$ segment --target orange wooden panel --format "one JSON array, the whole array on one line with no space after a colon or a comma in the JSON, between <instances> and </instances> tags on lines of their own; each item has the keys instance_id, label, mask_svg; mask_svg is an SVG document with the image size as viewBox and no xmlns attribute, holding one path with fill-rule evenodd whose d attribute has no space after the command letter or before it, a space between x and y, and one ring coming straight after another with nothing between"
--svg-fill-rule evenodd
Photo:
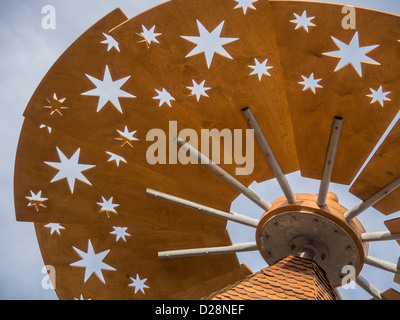
<instances>
[{"instance_id":1,"label":"orange wooden panel","mask_svg":"<svg viewBox=\"0 0 400 320\"><path fill-rule=\"evenodd\" d=\"M386 226L391 233L400 233L400 218L396 218L398 219L394 219L388 220L384 222ZM400 245L400 240L398 240L397 241Z\"/></svg>"},{"instance_id":2,"label":"orange wooden panel","mask_svg":"<svg viewBox=\"0 0 400 320\"><path fill-rule=\"evenodd\" d=\"M400 300L400 293L396 290L392 288L391 288L382 293L381 295L384 299L389 300Z\"/></svg>"},{"instance_id":3,"label":"orange wooden panel","mask_svg":"<svg viewBox=\"0 0 400 320\"><path fill-rule=\"evenodd\" d=\"M158 251L178 247L184 237L187 246L198 246L223 245L230 241L227 234L216 233L212 231L199 234L186 232L183 228L179 232L166 229L149 232L144 232L137 223L116 226L127 227L126 231L130 236L125 236L126 241L121 238L117 241L116 235L109 233L114 231L113 225L105 226L97 226L66 224L61 224L60 235L56 231L51 234L51 228L45 227L47 223L35 223L35 228L45 265L54 266L55 276L55 288L59 299L79 299L81 295L85 299L102 300L149 299L153 300L166 299L198 299L222 287L251 273L246 267L240 266L235 254L215 256L166 260L160 260L157 255ZM102 267L101 272L104 282L93 272L84 282L86 269L82 267L70 266L83 258L74 249L87 253L89 239L96 255L108 250L101 262L116 270L108 270L107 266ZM141 280L147 279L144 283L148 288L144 287L143 292L139 289L135 294L135 287L128 286L133 283L131 278L136 279L137 274Z\"/></svg>"},{"instance_id":4,"label":"orange wooden panel","mask_svg":"<svg viewBox=\"0 0 400 320\"><path fill-rule=\"evenodd\" d=\"M355 176L397 113L400 99L400 62L398 58L400 51L398 40L400 36L399 16L362 8L356 8L356 29L343 29L342 21L346 14L342 14L343 6L334 4L296 1L270 1L285 81L288 100L300 169L303 176L320 179L324 163L333 117L338 116L343 117L343 125L332 177L333 182L349 184ZM339 50L331 36L347 45L355 38L357 32L359 40L359 47L380 45L365 55L381 64L362 63L362 78L350 64L334 72L340 59L323 54ZM376 90L383 85L383 92L392 92L387 96L392 101L385 101L383 108L378 102L371 104L372 99L366 95L371 94L370 88ZM294 13L301 16L305 10L307 17L315 17L310 21L316 26L309 26L307 31L302 28L295 30L296 24L289 21L296 19ZM302 76L309 77L313 72L315 79L323 79L318 83L323 88L316 88L315 95L310 89L303 92L304 86L298 83L303 81Z\"/></svg>"},{"instance_id":5,"label":"orange wooden panel","mask_svg":"<svg viewBox=\"0 0 400 320\"><path fill-rule=\"evenodd\" d=\"M357 179L351 187L350 192L361 199L364 200L376 192L395 179L400 175L400 125L398 121L397 123L373 156ZM375 208L384 214L388 215L400 210L400 189L396 189L374 205Z\"/></svg>"}]
</instances>

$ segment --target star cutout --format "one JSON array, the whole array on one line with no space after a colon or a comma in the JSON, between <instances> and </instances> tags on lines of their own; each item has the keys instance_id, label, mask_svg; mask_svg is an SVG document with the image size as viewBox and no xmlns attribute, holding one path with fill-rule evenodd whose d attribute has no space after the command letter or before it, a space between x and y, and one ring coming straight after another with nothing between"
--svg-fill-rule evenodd
<instances>
[{"instance_id":1,"label":"star cutout","mask_svg":"<svg viewBox=\"0 0 400 320\"><path fill-rule=\"evenodd\" d=\"M201 96L209 97L206 93L206 91L212 88L208 87L204 87L205 81L204 79L202 82L203 83L198 84L193 80L192 79L193 86L191 87L185 87L188 89L192 91L190 96L191 96L195 95L198 102Z\"/></svg>"},{"instance_id":2,"label":"star cutout","mask_svg":"<svg viewBox=\"0 0 400 320\"><path fill-rule=\"evenodd\" d=\"M51 109L50 115L54 115L52 114L57 113L63 117L62 110L68 109L68 107L64 106L64 101L65 103L66 98L59 99L55 93L54 93L52 98L51 99L45 98L45 99L48 104L48 105L43 106L43 108Z\"/></svg>"},{"instance_id":3,"label":"star cutout","mask_svg":"<svg viewBox=\"0 0 400 320\"><path fill-rule=\"evenodd\" d=\"M75 180L77 179L91 186L91 184L87 178L81 173L84 171L92 168L96 165L78 164L80 152L80 148L77 149L72 157L68 159L58 147L56 147L59 156L60 162L43 162L46 164L58 170L59 171L50 182L54 182L66 178L72 194L74 190Z\"/></svg>"},{"instance_id":4,"label":"star cutout","mask_svg":"<svg viewBox=\"0 0 400 320\"><path fill-rule=\"evenodd\" d=\"M119 204L113 204L113 197L107 200L102 196L102 202L97 202L98 205L101 206L100 211L102 214L103 212L107 214L107 216L108 218L110 213L118 214L114 207L119 207Z\"/></svg>"},{"instance_id":5,"label":"star cutout","mask_svg":"<svg viewBox=\"0 0 400 320\"><path fill-rule=\"evenodd\" d=\"M307 13L305 9L303 13L300 17L298 14L294 13L293 13L296 18L295 20L290 20L290 22L295 23L296 23L295 31L296 29L302 28L307 32L309 32L309 27L312 26L316 26L315 24L310 21L316 17L307 17Z\"/></svg>"},{"instance_id":6,"label":"star cutout","mask_svg":"<svg viewBox=\"0 0 400 320\"><path fill-rule=\"evenodd\" d=\"M52 128L46 125L42 124L38 127L41 129L46 128L49 134L51 134L52 130Z\"/></svg>"},{"instance_id":7,"label":"star cutout","mask_svg":"<svg viewBox=\"0 0 400 320\"><path fill-rule=\"evenodd\" d=\"M204 52L208 68L210 68L214 54L216 53L230 59L233 59L229 54L222 46L240 39L238 38L222 38L220 37L224 23L226 21L222 21L212 32L208 32L206 28L203 26L198 19L197 22L199 32L199 36L180 36L184 39L193 43L197 45L186 57L190 57Z\"/></svg>"},{"instance_id":8,"label":"star cutout","mask_svg":"<svg viewBox=\"0 0 400 320\"><path fill-rule=\"evenodd\" d=\"M99 96L97 111L98 112L110 101L115 108L121 113L123 113L121 107L119 100L120 97L131 98L136 98L135 96L120 89L126 83L130 76L114 81L111 76L108 65L106 65L103 80L100 80L86 74L89 79L96 87L96 88L86 92L81 95L94 96Z\"/></svg>"},{"instance_id":9,"label":"star cutout","mask_svg":"<svg viewBox=\"0 0 400 320\"><path fill-rule=\"evenodd\" d=\"M153 99L160 100L159 105L160 108L165 102L171 109L171 101L175 101L175 100L170 93L163 88L162 91L156 90L158 89L154 89L158 94L157 96L153 97Z\"/></svg>"},{"instance_id":10,"label":"star cutout","mask_svg":"<svg viewBox=\"0 0 400 320\"><path fill-rule=\"evenodd\" d=\"M30 197L28 196L24 197L29 200L28 206L32 206L35 207L36 211L38 212L40 211L40 207L47 208L43 203L43 202L48 200L48 198L42 198L41 193L42 195L42 191L40 191L36 194L31 191L30 190L31 195Z\"/></svg>"},{"instance_id":11,"label":"star cutout","mask_svg":"<svg viewBox=\"0 0 400 320\"><path fill-rule=\"evenodd\" d=\"M102 33L106 39L103 41L99 43L103 44L107 44L108 46L107 51L109 51L113 48L114 48L119 52L120 52L119 45L119 43L111 36L104 33Z\"/></svg>"},{"instance_id":12,"label":"star cutout","mask_svg":"<svg viewBox=\"0 0 400 320\"><path fill-rule=\"evenodd\" d=\"M379 90L375 90L371 88L370 87L371 93L371 94L366 96L372 98L371 104L377 102L379 102L382 108L384 105L384 101L391 101L391 99L390 99L386 96L392 92L383 92L383 87L381 86L377 89Z\"/></svg>"},{"instance_id":13,"label":"star cutout","mask_svg":"<svg viewBox=\"0 0 400 320\"><path fill-rule=\"evenodd\" d=\"M367 46L365 47L360 47L359 42L358 32L356 32L353 37L351 41L348 45L340 41L333 37L331 37L340 50L324 53L323 54L331 57L340 58L340 60L335 70L335 72L341 69L349 64L351 64L361 78L362 76L362 62L376 65L380 65L380 64L366 55L380 45Z\"/></svg>"},{"instance_id":14,"label":"star cutout","mask_svg":"<svg viewBox=\"0 0 400 320\"><path fill-rule=\"evenodd\" d=\"M51 236L54 232L57 232L60 236L60 230L62 229L66 229L63 227L58 223L50 223L44 226L44 227L52 229L50 231Z\"/></svg>"},{"instance_id":15,"label":"star cutout","mask_svg":"<svg viewBox=\"0 0 400 320\"><path fill-rule=\"evenodd\" d=\"M127 162L123 157L113 153L106 151L105 153L111 156L110 157L108 160L108 162L115 161L115 162L118 168L119 166L121 161L125 163L127 163Z\"/></svg>"},{"instance_id":16,"label":"star cutout","mask_svg":"<svg viewBox=\"0 0 400 320\"><path fill-rule=\"evenodd\" d=\"M136 276L136 279L133 279L131 276L130 278L132 281L132 283L127 286L134 287L135 289L135 295L139 290L144 294L145 294L144 290L145 288L149 288L150 287L144 284L147 280L147 278L143 279L140 279L138 273Z\"/></svg>"},{"instance_id":17,"label":"star cutout","mask_svg":"<svg viewBox=\"0 0 400 320\"><path fill-rule=\"evenodd\" d=\"M147 47L149 48L151 43L152 42L159 43L159 41L155 38L163 34L159 33L155 33L155 25L149 30L144 26L142 24L142 29L143 31L141 33L137 34L145 39L138 42L146 42Z\"/></svg>"},{"instance_id":18,"label":"star cutout","mask_svg":"<svg viewBox=\"0 0 400 320\"><path fill-rule=\"evenodd\" d=\"M137 131L137 130L130 132L129 131L127 126L126 125L123 132L117 129L116 131L119 133L120 137L116 138L113 139L117 140L121 140L122 142L121 147L122 147L126 144L128 144L132 149L133 147L134 146L130 143L133 141L137 141L140 139L135 138L134 135Z\"/></svg>"},{"instance_id":19,"label":"star cutout","mask_svg":"<svg viewBox=\"0 0 400 320\"><path fill-rule=\"evenodd\" d=\"M255 58L255 65L249 65L248 67L252 68L253 70L253 72L249 74L252 75L258 74L259 81L261 81L263 75L270 76L271 76L268 71L270 69L275 67L271 66L266 66L268 59L261 63Z\"/></svg>"},{"instance_id":20,"label":"star cutout","mask_svg":"<svg viewBox=\"0 0 400 320\"><path fill-rule=\"evenodd\" d=\"M256 9L253 5L253 3L259 1L257 0L234 0L239 3L233 9L242 8L244 13L245 15L247 10L249 8L256 10Z\"/></svg>"},{"instance_id":21,"label":"star cutout","mask_svg":"<svg viewBox=\"0 0 400 320\"><path fill-rule=\"evenodd\" d=\"M87 253L84 252L74 247L73 248L75 251L82 259L69 265L76 267L81 267L85 268L84 283L88 280L93 273L105 284L105 281L102 272L104 270L116 271L116 269L102 262L107 255L111 250L107 250L100 253L96 254L91 243L90 238L88 241L88 249Z\"/></svg>"},{"instance_id":22,"label":"star cutout","mask_svg":"<svg viewBox=\"0 0 400 320\"><path fill-rule=\"evenodd\" d=\"M126 243L126 236L132 236L126 232L127 228L128 227L113 227L114 229L115 230L109 233L116 236L116 242L117 242L122 238Z\"/></svg>"},{"instance_id":23,"label":"star cutout","mask_svg":"<svg viewBox=\"0 0 400 320\"><path fill-rule=\"evenodd\" d=\"M315 95L316 91L316 88L322 88L322 86L317 83L323 79L315 79L314 77L314 73L310 73L312 74L308 78L302 75L302 77L304 81L302 82L297 82L300 84L304 85L303 91L310 89Z\"/></svg>"},{"instance_id":24,"label":"star cutout","mask_svg":"<svg viewBox=\"0 0 400 320\"><path fill-rule=\"evenodd\" d=\"M80 293L80 298L79 299L75 297L74 296L74 300L92 300L90 299L84 299L83 295L81 294Z\"/></svg>"}]
</instances>

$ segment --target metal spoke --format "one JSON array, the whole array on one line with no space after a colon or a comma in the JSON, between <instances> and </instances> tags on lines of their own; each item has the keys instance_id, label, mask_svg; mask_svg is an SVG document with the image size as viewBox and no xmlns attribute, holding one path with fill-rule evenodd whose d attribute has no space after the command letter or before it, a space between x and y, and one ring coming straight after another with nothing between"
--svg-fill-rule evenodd
<instances>
[{"instance_id":1,"label":"metal spoke","mask_svg":"<svg viewBox=\"0 0 400 320\"><path fill-rule=\"evenodd\" d=\"M367 256L365 260L365 263L371 266L390 272L396 274L400 274L400 270L397 266L396 264L376 258L375 257Z\"/></svg>"},{"instance_id":2,"label":"metal spoke","mask_svg":"<svg viewBox=\"0 0 400 320\"><path fill-rule=\"evenodd\" d=\"M386 231L382 232L375 232L365 233L361 234L361 238L363 242L383 241L396 240L400 240L400 233L393 233Z\"/></svg>"},{"instance_id":3,"label":"metal spoke","mask_svg":"<svg viewBox=\"0 0 400 320\"><path fill-rule=\"evenodd\" d=\"M357 284L363 289L376 299L379 300L383 300L385 299L381 296L381 292L374 286L370 283L364 278L360 275L358 275L355 281L356 281Z\"/></svg>"},{"instance_id":4,"label":"metal spoke","mask_svg":"<svg viewBox=\"0 0 400 320\"><path fill-rule=\"evenodd\" d=\"M364 201L363 201L351 209L347 211L344 215L344 218L348 221L352 220L353 219L367 209L372 206L398 187L400 186L400 177L398 177L380 190Z\"/></svg>"},{"instance_id":5,"label":"metal spoke","mask_svg":"<svg viewBox=\"0 0 400 320\"><path fill-rule=\"evenodd\" d=\"M322 207L326 205L326 201L334 165L336 154L339 142L343 119L340 117L335 117L332 125L330 138L326 155L320 186L317 199L317 204Z\"/></svg>"},{"instance_id":6,"label":"metal spoke","mask_svg":"<svg viewBox=\"0 0 400 320\"><path fill-rule=\"evenodd\" d=\"M255 192L245 186L239 181L213 162L207 157L201 153L195 148L188 143L183 139L179 137L176 137L175 140L176 143L187 152L189 151L191 155L196 155L200 163L204 165L219 176L225 181L240 192L249 199L266 211L267 211L273 206L268 202Z\"/></svg>"},{"instance_id":7,"label":"metal spoke","mask_svg":"<svg viewBox=\"0 0 400 320\"><path fill-rule=\"evenodd\" d=\"M258 226L259 220L239 214L230 212L227 212L196 203L191 201L167 194L162 192L147 188L146 190L146 194L176 204L208 214L214 216L227 220L235 222L252 227L256 228Z\"/></svg>"},{"instance_id":8,"label":"metal spoke","mask_svg":"<svg viewBox=\"0 0 400 320\"><path fill-rule=\"evenodd\" d=\"M253 242L246 243L236 244L228 246L215 247L192 249L188 249L168 251L159 252L157 256L161 259L182 258L186 257L201 256L219 254L225 254L242 252L255 251L257 250L257 243Z\"/></svg>"},{"instance_id":9,"label":"metal spoke","mask_svg":"<svg viewBox=\"0 0 400 320\"><path fill-rule=\"evenodd\" d=\"M270 146L258 123L255 118L250 108L243 108L242 112L250 128L254 130L254 135L258 144L264 155L270 167L272 172L277 180L289 203L293 203L296 199L296 198L293 192L285 175L282 171L280 166L274 155Z\"/></svg>"}]
</instances>

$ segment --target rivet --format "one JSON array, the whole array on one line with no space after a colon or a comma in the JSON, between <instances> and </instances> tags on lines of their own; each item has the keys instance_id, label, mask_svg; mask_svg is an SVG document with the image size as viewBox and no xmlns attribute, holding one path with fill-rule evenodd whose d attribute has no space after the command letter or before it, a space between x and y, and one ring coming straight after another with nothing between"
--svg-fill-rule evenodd
<instances>
[{"instance_id":1,"label":"rivet","mask_svg":"<svg viewBox=\"0 0 400 320\"><path fill-rule=\"evenodd\" d=\"M346 250L347 248L347 251L351 251L352 247L351 249L351 246L347 246Z\"/></svg>"},{"instance_id":2,"label":"rivet","mask_svg":"<svg viewBox=\"0 0 400 320\"><path fill-rule=\"evenodd\" d=\"M323 260L326 258L325 254L322 254L321 257L322 261Z\"/></svg>"},{"instance_id":3,"label":"rivet","mask_svg":"<svg viewBox=\"0 0 400 320\"><path fill-rule=\"evenodd\" d=\"M314 223L315 225L318 221L316 218L314 221Z\"/></svg>"},{"instance_id":4,"label":"rivet","mask_svg":"<svg viewBox=\"0 0 400 320\"><path fill-rule=\"evenodd\" d=\"M293 243L291 246L291 250L294 250L296 247Z\"/></svg>"}]
</instances>

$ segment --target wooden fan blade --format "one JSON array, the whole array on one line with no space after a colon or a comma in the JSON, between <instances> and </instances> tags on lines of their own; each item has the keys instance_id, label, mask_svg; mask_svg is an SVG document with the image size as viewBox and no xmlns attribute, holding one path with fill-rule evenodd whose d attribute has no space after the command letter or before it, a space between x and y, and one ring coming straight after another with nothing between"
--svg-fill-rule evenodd
<instances>
[{"instance_id":1,"label":"wooden fan blade","mask_svg":"<svg viewBox=\"0 0 400 320\"><path fill-rule=\"evenodd\" d=\"M387 290L380 294L386 300L400 300L400 293L396 290L392 288Z\"/></svg>"},{"instance_id":2,"label":"wooden fan blade","mask_svg":"<svg viewBox=\"0 0 400 320\"><path fill-rule=\"evenodd\" d=\"M342 5L297 1L270 1L282 67L285 77L285 84L301 174L306 177L321 179L326 151L328 146L332 120L336 115L344 119L331 181L349 185L399 110L397 103L400 98L400 61L396 58L398 54L398 33L393 33L393 28L398 30L399 20L398 16L361 8L357 8L357 31L350 31L340 27L340 22L343 18ZM347 45L358 38L360 47L380 45L366 55L381 65L361 63L361 77L351 64L337 68L341 59L323 53L339 51L337 43L341 42ZM390 91L390 101L385 101L383 109L378 102L371 104L372 99L366 96L371 94L370 88L377 90L382 84L384 92ZM308 31L290 22L296 19L294 14L300 16L305 13L309 17L314 17L310 22L316 26L308 26ZM303 77L310 78L312 72L315 80L321 79L315 89L315 93L304 85L298 84L305 81ZM382 21L386 21L381 28ZM385 166L381 170L388 170ZM359 21L369 21L364 23Z\"/></svg>"}]
</instances>

